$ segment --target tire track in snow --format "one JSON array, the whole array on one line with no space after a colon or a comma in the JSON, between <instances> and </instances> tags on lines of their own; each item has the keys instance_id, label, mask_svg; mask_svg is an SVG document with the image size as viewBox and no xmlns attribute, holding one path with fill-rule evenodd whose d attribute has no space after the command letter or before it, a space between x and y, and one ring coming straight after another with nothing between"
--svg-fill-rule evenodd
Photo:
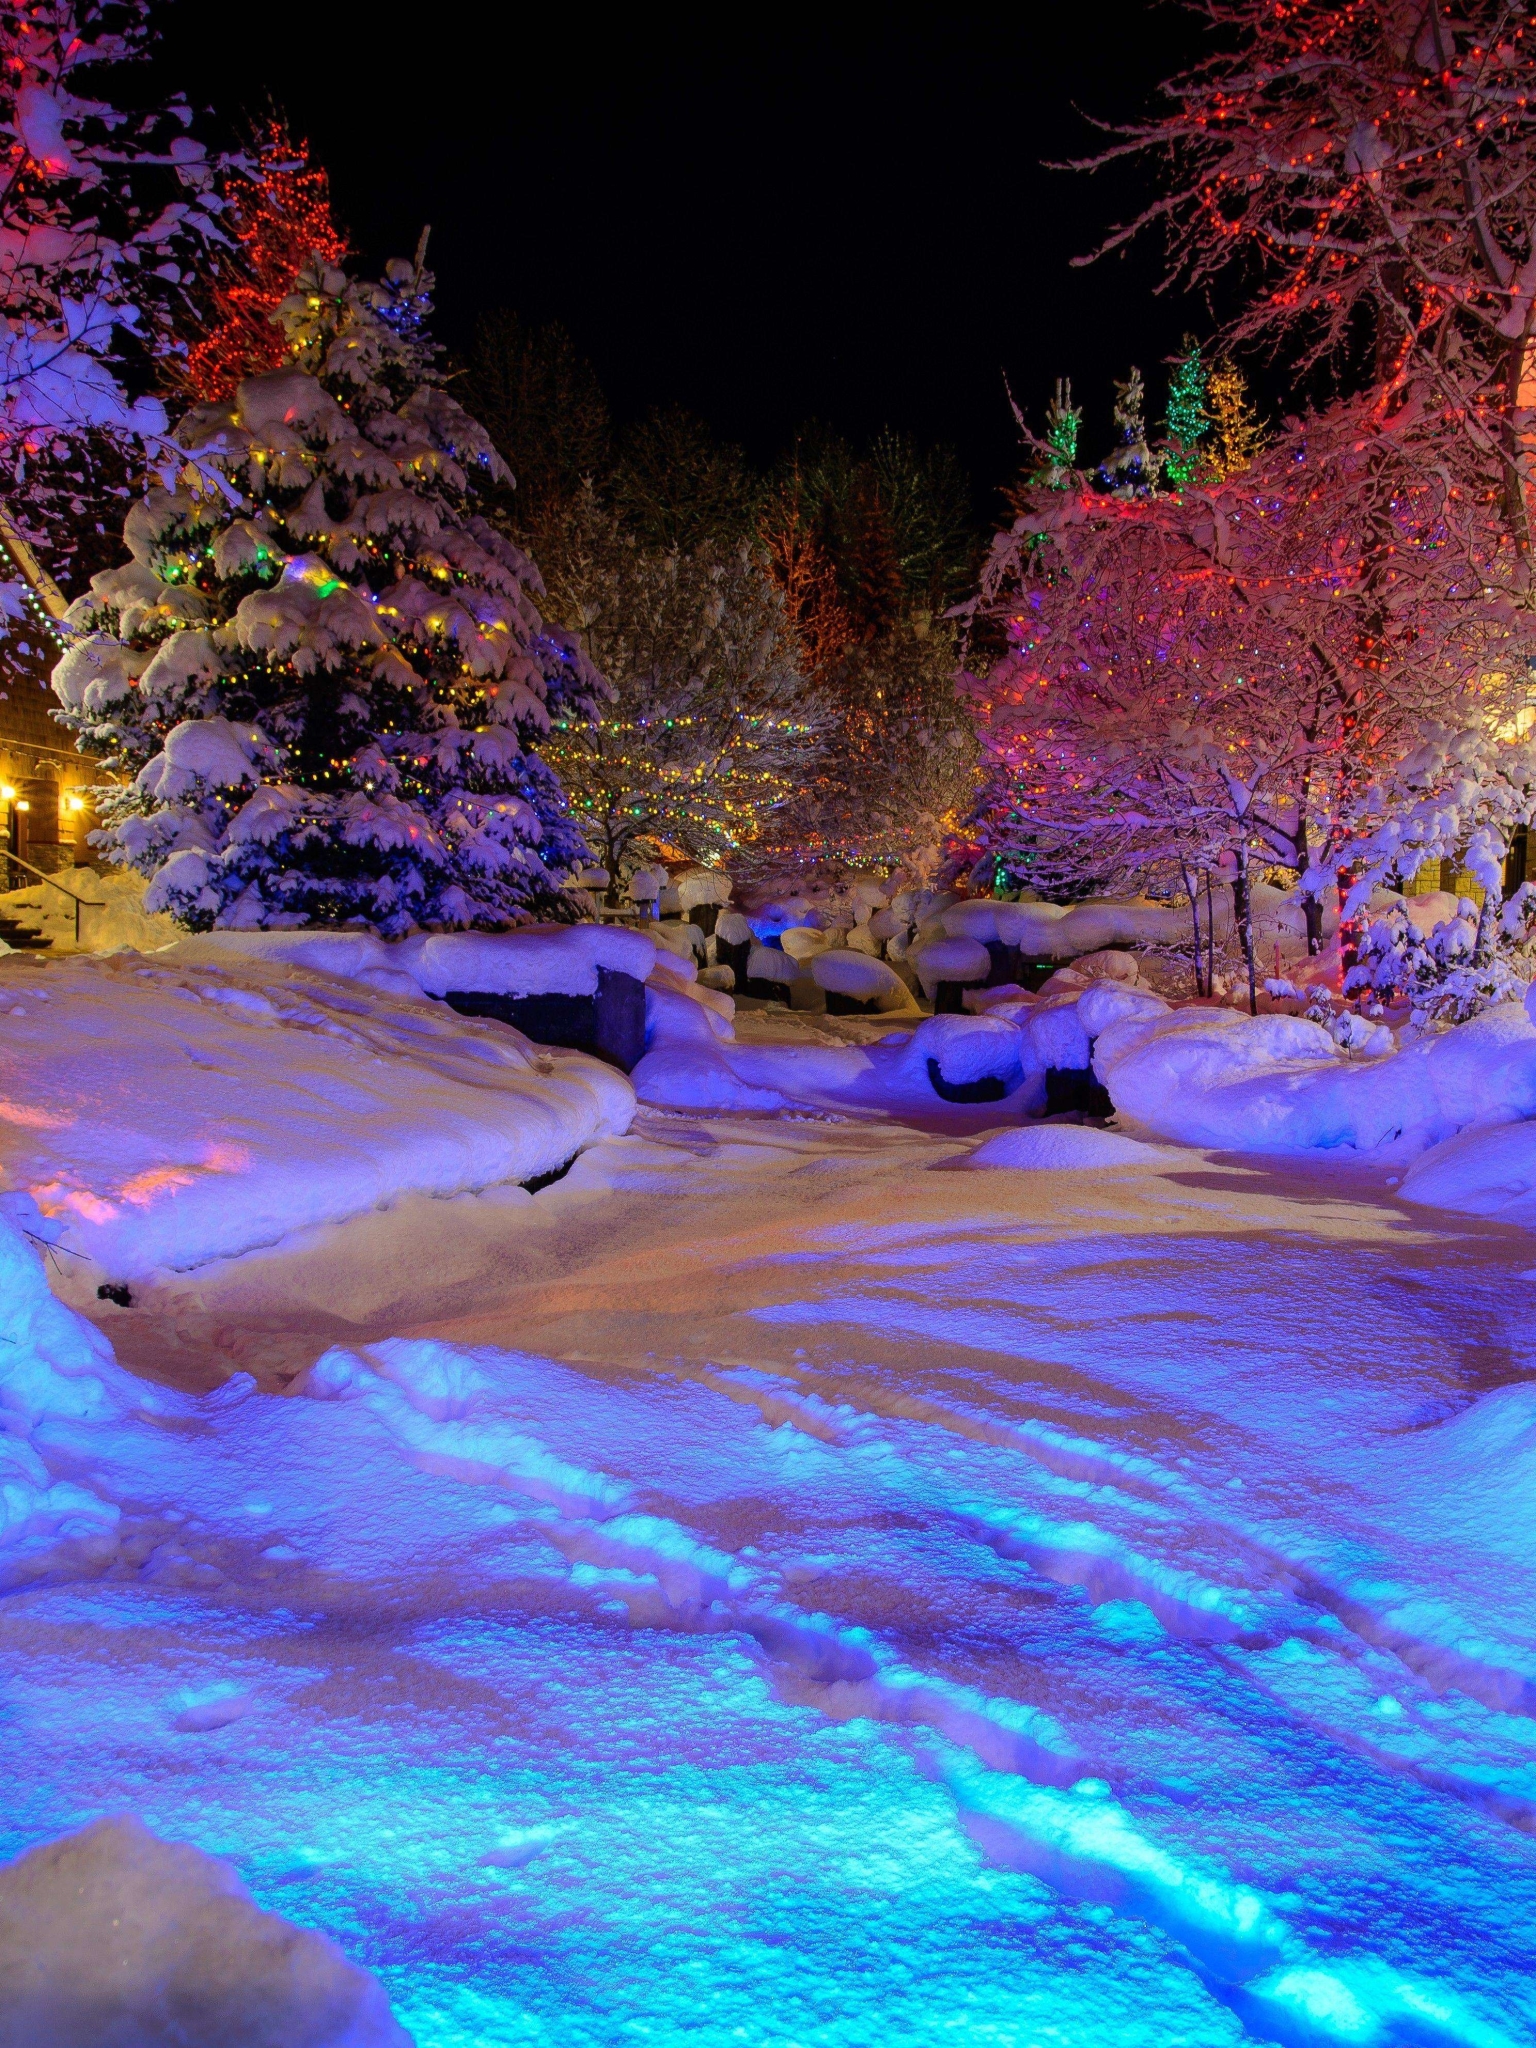
<instances>
[{"instance_id":1,"label":"tire track in snow","mask_svg":"<svg viewBox=\"0 0 1536 2048\"><path fill-rule=\"evenodd\" d=\"M1536 1832L1536 1797L1491 1782L1476 1766L1462 1768L1442 1755L1409 1755L1367 1733L1361 1719L1305 1711L1285 1689L1264 1680L1253 1660L1221 1653L1300 1641L1353 1671L1353 1663L1309 1624L1309 1609L1335 1613L1328 1601L1308 1598L1307 1575L1286 1570L1263 1572L1266 1585L1232 1587L1144 1554L1093 1521L1058 1522L1036 1513L956 1502L949 1511L951 1525L1003 1558L1018 1561L1057 1585L1082 1591L1094 1606L1122 1599L1142 1603L1172 1637L1221 1657L1223 1668L1245 1684L1255 1685L1292 1718L1388 1771L1411 1777L1427 1789L1463 1802L1524 1832ZM769 1425L794 1427L830 1445L844 1448L871 1441L879 1411L792 1390L759 1368L714 1368L697 1375L704 1384L760 1411ZM1194 1513L1199 1528L1229 1538L1231 1524L1210 1514L1202 1494L1180 1475L1166 1473L1160 1507L1174 1500ZM987 1423L961 1413L959 1433L992 1447L1017 1448L1014 1425ZM1390 1654L1432 1694L1446 1689L1389 1644L1375 1644L1363 1626L1350 1631L1361 1644ZM1085 1468L1075 1454L1065 1461L1047 1456L1037 1461L1060 1476L1076 1476ZM1138 1459L1129 1493L1148 1499L1146 1464ZM1498 1714L1502 1707L1469 1687L1457 1687L1482 1709ZM932 1420L936 1405L901 1396L893 1406L923 1408L922 1421ZM1262 1566L1275 1560L1274 1550L1239 1542ZM1511 1760L1515 1772L1536 1770L1535 1752ZM1444 1743L1421 1724L1418 1734L1439 1752ZM1102 1465L1092 1484L1105 1485Z\"/></svg>"},{"instance_id":2,"label":"tire track in snow","mask_svg":"<svg viewBox=\"0 0 1536 2048\"><path fill-rule=\"evenodd\" d=\"M776 1570L709 1548L677 1521L645 1512L634 1484L571 1466L527 1429L494 1416L494 1384L481 1361L439 1344L392 1340L363 1354L329 1351L312 1370L305 1392L362 1403L420 1469L476 1484L497 1483L529 1502L527 1525L567 1559L577 1583L623 1602L634 1624L745 1636L755 1644L780 1695L837 1720L860 1718L905 1731L921 1730L938 1746L915 1760L949 1789L962 1824L993 1861L1034 1875L1065 1898L1109 1906L1161 1930L1183 1950L1207 1989L1262 2038L1285 2044L1390 2041L1411 2027L1413 2040L1446 2048L1517 2048L1514 2039L1467 2012L1439 1988L1366 1957L1320 1960L1262 1892L1235 1880L1208 1859L1177 1855L1148 1836L1047 1715L1025 1703L992 1697L886 1660L868 1632L795 1607ZM838 1405L816 1399L795 1420L825 1443L846 1443L848 1425ZM781 1421L790 1419L783 1397L768 1391Z\"/></svg>"},{"instance_id":3,"label":"tire track in snow","mask_svg":"<svg viewBox=\"0 0 1536 2048\"><path fill-rule=\"evenodd\" d=\"M1478 1655L1403 1624L1386 1604L1375 1606L1266 1534L1218 1510L1209 1495L1185 1477L1142 1453L1118 1451L1040 1422L1006 1423L979 1411L886 1387L864 1376L836 1376L828 1395L813 1390L829 1376L791 1363L782 1369L807 1388L819 1409L923 1424L981 1444L1018 1451L1060 1477L1116 1489L1161 1504L1176 1503L1283 1591L1337 1620L1362 1642L1391 1655L1435 1691L1457 1689L1498 1712L1536 1719L1536 1676L1493 1655ZM1407 1587L1390 1589L1403 1603L1414 1597ZM773 1397L784 1408L787 1396Z\"/></svg>"}]
</instances>

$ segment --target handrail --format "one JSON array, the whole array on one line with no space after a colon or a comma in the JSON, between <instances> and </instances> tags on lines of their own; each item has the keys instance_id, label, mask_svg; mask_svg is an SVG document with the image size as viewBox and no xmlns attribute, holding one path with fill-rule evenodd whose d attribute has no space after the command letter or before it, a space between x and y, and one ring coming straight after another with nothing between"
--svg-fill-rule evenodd
<instances>
[{"instance_id":1,"label":"handrail","mask_svg":"<svg viewBox=\"0 0 1536 2048\"><path fill-rule=\"evenodd\" d=\"M42 884L55 888L75 903L75 941L77 948L80 943L80 912L83 907L102 909L109 907L104 903L83 898L50 875L6 848L2 855L6 861L36 877Z\"/></svg>"}]
</instances>

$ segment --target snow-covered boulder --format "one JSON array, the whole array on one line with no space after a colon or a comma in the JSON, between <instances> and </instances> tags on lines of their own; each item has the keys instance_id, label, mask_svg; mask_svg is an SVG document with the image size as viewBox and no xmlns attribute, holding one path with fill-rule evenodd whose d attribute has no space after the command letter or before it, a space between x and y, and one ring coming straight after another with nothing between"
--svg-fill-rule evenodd
<instances>
[{"instance_id":1,"label":"snow-covered boulder","mask_svg":"<svg viewBox=\"0 0 1536 2048\"><path fill-rule=\"evenodd\" d=\"M1024 1076L1025 1048L1018 1028L998 1018L948 1014L925 1019L917 1028L904 1052L903 1064L909 1076L926 1075L936 1094L949 1102L982 1102L999 1100L1019 1085Z\"/></svg>"},{"instance_id":2,"label":"snow-covered boulder","mask_svg":"<svg viewBox=\"0 0 1536 2048\"><path fill-rule=\"evenodd\" d=\"M1047 1070L1074 1071L1085 1070L1090 1066L1091 1050L1089 1036L1079 1015L1076 1000L1036 1003L1021 1027L1041 1067Z\"/></svg>"},{"instance_id":3,"label":"snow-covered boulder","mask_svg":"<svg viewBox=\"0 0 1536 2048\"><path fill-rule=\"evenodd\" d=\"M679 878L677 888L680 903L685 913L704 906L725 906L731 901L732 887L730 877L721 871L701 868L689 871Z\"/></svg>"},{"instance_id":4,"label":"snow-covered boulder","mask_svg":"<svg viewBox=\"0 0 1536 2048\"><path fill-rule=\"evenodd\" d=\"M932 940L907 956L931 1002L939 1001L941 989L947 984L956 991L955 1005L958 1009L958 990L964 985L984 981L991 971L992 961L985 944L971 937L943 937Z\"/></svg>"},{"instance_id":5,"label":"snow-covered boulder","mask_svg":"<svg viewBox=\"0 0 1536 2048\"><path fill-rule=\"evenodd\" d=\"M1073 970L1092 982L1102 980L1133 985L1138 979L1139 970L1135 957L1130 953L1117 949L1103 949L1097 952L1077 956L1072 963Z\"/></svg>"},{"instance_id":6,"label":"snow-covered boulder","mask_svg":"<svg viewBox=\"0 0 1536 2048\"><path fill-rule=\"evenodd\" d=\"M259 1908L232 1866L187 1844L164 1843L132 1816L116 1816L29 1850L0 1871L0 2042L24 2048L155 2048L173 2042L196 2048L409 2048L410 2037L393 2018L385 1990L371 1974L349 1961L331 1939Z\"/></svg>"},{"instance_id":7,"label":"snow-covered boulder","mask_svg":"<svg viewBox=\"0 0 1536 2048\"><path fill-rule=\"evenodd\" d=\"M1093 1041L1111 1026L1127 1019L1152 1017L1167 1013L1171 1007L1166 1000L1147 990L1127 987L1115 981L1101 980L1087 987L1076 1000L1077 1017L1088 1038Z\"/></svg>"},{"instance_id":8,"label":"snow-covered boulder","mask_svg":"<svg viewBox=\"0 0 1536 2048\"><path fill-rule=\"evenodd\" d=\"M845 1010L910 1011L913 1007L910 991L894 970L879 960L851 949L826 950L811 960L811 972L816 985L825 992L829 1011L837 1012Z\"/></svg>"},{"instance_id":9,"label":"snow-covered boulder","mask_svg":"<svg viewBox=\"0 0 1536 2048\"><path fill-rule=\"evenodd\" d=\"M785 952L753 942L749 950L746 975L746 993L760 999L788 1001L789 991L799 972L798 963Z\"/></svg>"},{"instance_id":10,"label":"snow-covered boulder","mask_svg":"<svg viewBox=\"0 0 1536 2048\"><path fill-rule=\"evenodd\" d=\"M808 962L818 954L828 949L832 942L827 932L822 929L807 925L787 927L780 935L780 947L783 953L796 963Z\"/></svg>"},{"instance_id":11,"label":"snow-covered boulder","mask_svg":"<svg viewBox=\"0 0 1536 2048\"><path fill-rule=\"evenodd\" d=\"M998 912L1004 907L993 899L966 899L953 904L942 913L942 926L947 937L970 938L985 944L1000 938Z\"/></svg>"}]
</instances>

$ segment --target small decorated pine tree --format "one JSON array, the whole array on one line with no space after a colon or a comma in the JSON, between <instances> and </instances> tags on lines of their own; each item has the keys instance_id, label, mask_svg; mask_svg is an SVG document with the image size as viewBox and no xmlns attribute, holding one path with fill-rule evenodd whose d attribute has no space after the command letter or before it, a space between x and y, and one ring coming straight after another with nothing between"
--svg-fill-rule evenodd
<instances>
[{"instance_id":1,"label":"small decorated pine tree","mask_svg":"<svg viewBox=\"0 0 1536 2048\"><path fill-rule=\"evenodd\" d=\"M308 269L278 312L288 343L288 366L241 380L231 402L198 406L176 431L220 476L224 489L152 490L125 522L130 563L96 578L68 614L76 639L53 675L63 722L128 780L97 795L107 857L151 876L146 903L196 928L360 922L390 936L419 925L494 926L557 908L561 873L586 857L556 777L534 749L554 715L584 715L603 687L574 640L541 622L537 569L476 513L475 486L507 474L483 431L442 388L423 328L430 283L419 254L368 287L327 266Z\"/></svg>"},{"instance_id":2,"label":"small decorated pine tree","mask_svg":"<svg viewBox=\"0 0 1536 2048\"><path fill-rule=\"evenodd\" d=\"M1170 382L1167 416L1167 443L1163 456L1163 475L1170 488L1181 489L1195 477L1201 461L1201 444L1210 433L1211 421L1208 405L1209 376L1198 342L1186 335L1179 357L1175 361Z\"/></svg>"},{"instance_id":3,"label":"small decorated pine tree","mask_svg":"<svg viewBox=\"0 0 1536 2048\"><path fill-rule=\"evenodd\" d=\"M1146 437L1144 384L1139 370L1133 366L1126 381L1116 383L1116 400L1113 417L1119 437L1116 447L1100 466L1097 477L1100 488L1120 496L1138 497L1150 494L1156 487L1161 459L1150 450Z\"/></svg>"}]
</instances>

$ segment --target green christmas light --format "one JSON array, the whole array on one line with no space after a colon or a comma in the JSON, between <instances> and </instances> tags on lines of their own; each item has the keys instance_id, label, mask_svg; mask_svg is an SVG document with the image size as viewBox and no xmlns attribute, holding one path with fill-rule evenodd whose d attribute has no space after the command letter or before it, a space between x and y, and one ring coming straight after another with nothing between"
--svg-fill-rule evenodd
<instances>
[{"instance_id":1,"label":"green christmas light","mask_svg":"<svg viewBox=\"0 0 1536 2048\"><path fill-rule=\"evenodd\" d=\"M1164 477L1177 490L1193 477L1198 463L1198 443L1210 430L1210 417L1207 403L1209 379L1198 342L1186 336L1183 352L1175 367L1170 386L1167 415L1169 445L1164 462Z\"/></svg>"}]
</instances>

